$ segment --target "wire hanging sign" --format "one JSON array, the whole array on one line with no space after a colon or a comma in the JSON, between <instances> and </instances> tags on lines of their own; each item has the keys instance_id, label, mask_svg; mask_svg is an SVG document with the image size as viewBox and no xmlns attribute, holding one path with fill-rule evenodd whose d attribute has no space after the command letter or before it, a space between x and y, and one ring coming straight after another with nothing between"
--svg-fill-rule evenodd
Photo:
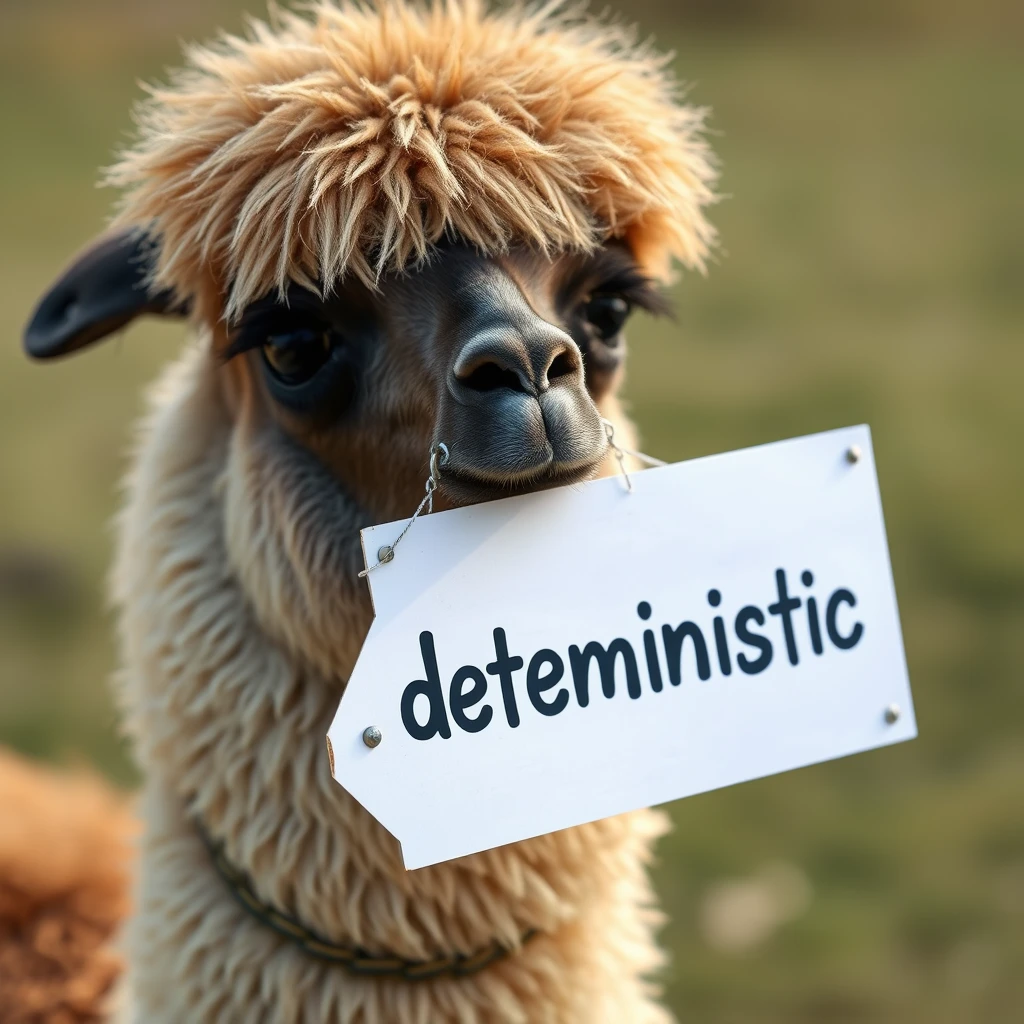
<instances>
[{"instance_id":1,"label":"wire hanging sign","mask_svg":"<svg viewBox=\"0 0 1024 1024\"><path fill-rule=\"evenodd\" d=\"M440 471L451 459L450 449L446 443L439 441L431 446L429 460L429 475L426 481L424 496L401 532L392 544L382 546L377 553L377 561L358 573L359 578L364 578L377 569L394 560L397 546L407 534L421 514L431 514L433 510L433 496L440 483ZM609 420L601 418L608 445L615 457L628 491L632 493L633 485L625 464L625 457L631 457L651 467L663 467L669 465L664 460L618 445L615 440L615 425Z\"/></svg>"}]
</instances>

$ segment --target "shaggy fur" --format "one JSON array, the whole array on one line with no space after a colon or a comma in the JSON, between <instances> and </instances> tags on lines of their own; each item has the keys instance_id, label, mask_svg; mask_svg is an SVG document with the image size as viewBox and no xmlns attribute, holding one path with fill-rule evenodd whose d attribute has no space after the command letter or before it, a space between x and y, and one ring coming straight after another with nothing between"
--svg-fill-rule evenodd
<instances>
[{"instance_id":1,"label":"shaggy fur","mask_svg":"<svg viewBox=\"0 0 1024 1024\"><path fill-rule=\"evenodd\" d=\"M665 274L670 257L701 267L714 235L701 210L711 199L712 166L701 132L704 111L679 104L663 58L634 43L622 28L560 15L547 8L487 14L477 0L420 6L386 2L379 8L317 3L311 17L278 13L272 26L254 22L250 38L225 37L217 47L190 49L189 64L169 88L157 88L139 113L140 139L110 172L111 182L129 189L121 217L125 223L151 223L162 242L155 280L183 297L195 295L210 277L216 293L229 295L224 311L230 319L262 294L291 280L328 291L347 271L372 284L383 272L426 257L429 245L451 231L488 253L525 241L552 252L562 249L591 250L610 236L626 238L648 273Z\"/></svg>"},{"instance_id":2,"label":"shaggy fur","mask_svg":"<svg viewBox=\"0 0 1024 1024\"><path fill-rule=\"evenodd\" d=\"M0 752L0 1020L7 1024L90 1024L106 1019L122 963L113 946L116 930L129 909L129 873L137 824L126 802L93 777L59 775Z\"/></svg>"},{"instance_id":3,"label":"shaggy fur","mask_svg":"<svg viewBox=\"0 0 1024 1024\"><path fill-rule=\"evenodd\" d=\"M327 292L348 272L376 287L379 273L429 257L429 244L452 232L499 257L515 242L550 253L589 251L610 236L623 236L648 270L663 269L670 255L699 266L713 235L700 210L710 197L711 166L698 133L702 114L677 104L662 62L610 27L517 8L498 15L455 1L425 9L397 2L378 9L320 4L307 17L279 14L273 27L254 25L251 37L191 51L190 68L143 107L139 139L111 175L128 189L122 217L155 237L157 280L191 302L198 342L160 384L139 444L123 518L114 580L123 658L119 695L146 781L142 801L145 830L137 911L128 938L136 1019L141 1022L328 1021L338 1024L646 1024L668 1020L646 978L661 962L646 864L665 819L651 811L617 817L414 872L404 871L397 842L330 777L324 737L372 618L361 568L358 527L407 515L420 498L437 386L400 346L374 362L361 414L326 436L299 435L272 406L247 360L220 361L231 320L250 300L293 279ZM416 982L361 978L312 958L247 915L227 891L195 829L197 815L260 895L331 941L416 960L475 951L497 939L514 946L530 928L540 934L507 958L470 977ZM594 396L625 444L632 434L613 393Z\"/></svg>"},{"instance_id":4,"label":"shaggy fur","mask_svg":"<svg viewBox=\"0 0 1024 1024\"><path fill-rule=\"evenodd\" d=\"M293 449L254 437L255 424L230 416L217 383L215 358L200 346L170 373L159 390L130 488L115 579L125 661L121 695L146 778L140 911L128 935L138 1021L329 1021L341 1024L425 1024L502 1022L578 1024L666 1021L643 978L662 962L650 938L658 921L645 871L653 839L665 829L661 814L641 811L410 873L403 870L398 843L331 779L324 736L373 614L355 577L359 546L315 549L315 537L336 537L335 519L352 515ZM526 928L541 930L520 952L470 978L411 983L349 977L342 968L316 962L248 916L227 892L193 826L196 812L254 880L257 893L333 941L416 959L477 950L495 938L514 944ZM305 608L329 608L330 627L306 617Z\"/></svg>"}]
</instances>

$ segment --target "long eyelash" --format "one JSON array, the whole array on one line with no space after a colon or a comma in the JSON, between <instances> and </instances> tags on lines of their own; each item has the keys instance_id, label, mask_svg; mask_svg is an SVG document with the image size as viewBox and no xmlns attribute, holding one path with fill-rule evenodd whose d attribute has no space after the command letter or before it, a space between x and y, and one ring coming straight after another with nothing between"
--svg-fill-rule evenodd
<instances>
[{"instance_id":1,"label":"long eyelash","mask_svg":"<svg viewBox=\"0 0 1024 1024\"><path fill-rule=\"evenodd\" d=\"M628 250L622 245L610 245L597 253L579 268L579 276L568 284L566 292L579 295L585 288L587 294L616 294L627 300L631 305L645 310L654 315L673 316L672 304L653 279L644 274Z\"/></svg>"},{"instance_id":2,"label":"long eyelash","mask_svg":"<svg viewBox=\"0 0 1024 1024\"><path fill-rule=\"evenodd\" d=\"M240 328L236 336L220 355L221 362L226 364L234 358L248 351L262 347L265 337L254 331L250 332Z\"/></svg>"},{"instance_id":3,"label":"long eyelash","mask_svg":"<svg viewBox=\"0 0 1024 1024\"><path fill-rule=\"evenodd\" d=\"M634 266L621 269L610 277L603 280L599 286L593 289L594 294L616 294L621 296L634 306L645 310L653 315L671 316L673 311L671 302L652 280Z\"/></svg>"},{"instance_id":4,"label":"long eyelash","mask_svg":"<svg viewBox=\"0 0 1024 1024\"><path fill-rule=\"evenodd\" d=\"M319 319L312 316L307 320L302 319L302 310L275 304L274 305L250 307L245 313L233 339L223 352L221 358L224 363L245 352L260 348L265 344L268 336L279 332L283 326L292 329L301 323L310 323ZM286 319L287 323L282 325L282 319Z\"/></svg>"},{"instance_id":5,"label":"long eyelash","mask_svg":"<svg viewBox=\"0 0 1024 1024\"><path fill-rule=\"evenodd\" d=\"M236 331L235 336L220 356L224 363L245 352L262 347L276 320L289 311L286 307L275 302L270 303L257 303L249 307L244 313Z\"/></svg>"},{"instance_id":6,"label":"long eyelash","mask_svg":"<svg viewBox=\"0 0 1024 1024\"><path fill-rule=\"evenodd\" d=\"M254 303L244 312L234 338L221 354L221 359L225 363L245 352L262 347L268 335L279 325L282 318L287 318L290 322L289 327L304 316L319 320L320 302L318 297L302 289L294 287L289 290L287 302L283 303L275 297L267 297Z\"/></svg>"}]
</instances>

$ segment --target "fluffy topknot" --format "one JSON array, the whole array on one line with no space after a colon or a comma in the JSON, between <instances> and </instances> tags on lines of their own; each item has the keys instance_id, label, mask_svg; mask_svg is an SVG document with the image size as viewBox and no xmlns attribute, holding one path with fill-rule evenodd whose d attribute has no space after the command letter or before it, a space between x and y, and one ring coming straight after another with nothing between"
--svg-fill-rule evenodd
<instances>
[{"instance_id":1,"label":"fluffy topknot","mask_svg":"<svg viewBox=\"0 0 1024 1024\"><path fill-rule=\"evenodd\" d=\"M225 299L225 315L232 319L251 301L293 280L326 292L347 272L372 285L380 274L420 261L441 236L454 234L490 253L520 241L552 251L592 249L610 236L625 237L649 273L666 276L672 256L688 266L701 267L715 235L702 210L712 200L713 164L701 133L705 111L681 104L665 62L617 26L564 14L557 6L489 12L476 0L435 0L427 6L408 0L390 0L371 6L320 1L304 15L272 11L270 23L253 22L247 39L226 35L216 46L189 49L186 66L167 88L153 88L139 110L138 140L109 172L110 182L127 188L120 221L145 227L161 242L154 281L186 298L211 279Z\"/></svg>"}]
</instances>

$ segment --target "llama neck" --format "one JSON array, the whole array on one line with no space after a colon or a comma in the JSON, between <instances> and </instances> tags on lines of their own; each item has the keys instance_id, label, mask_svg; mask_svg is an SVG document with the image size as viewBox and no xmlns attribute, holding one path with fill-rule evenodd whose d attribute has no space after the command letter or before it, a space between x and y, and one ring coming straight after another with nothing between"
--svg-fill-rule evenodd
<instances>
[{"instance_id":1,"label":"llama neck","mask_svg":"<svg viewBox=\"0 0 1024 1024\"><path fill-rule=\"evenodd\" d=\"M170 372L158 392L131 480L113 582L120 609L123 656L120 696L149 790L160 793L161 816L175 816L187 832L195 815L251 880L257 895L331 941L415 960L476 951L495 941L514 947L530 928L554 937L594 914L602 899L616 915L631 908L631 925L616 925L643 953L644 970L657 960L643 916L651 899L642 867L661 820L647 813L610 819L410 873L404 870L397 841L330 777L325 736L343 685L318 664L299 661L259 616L225 541L232 425L199 354L192 354ZM334 620L347 635L334 646L354 660L370 621L365 609L355 605ZM253 560L267 555L256 546Z\"/></svg>"}]
</instances>

